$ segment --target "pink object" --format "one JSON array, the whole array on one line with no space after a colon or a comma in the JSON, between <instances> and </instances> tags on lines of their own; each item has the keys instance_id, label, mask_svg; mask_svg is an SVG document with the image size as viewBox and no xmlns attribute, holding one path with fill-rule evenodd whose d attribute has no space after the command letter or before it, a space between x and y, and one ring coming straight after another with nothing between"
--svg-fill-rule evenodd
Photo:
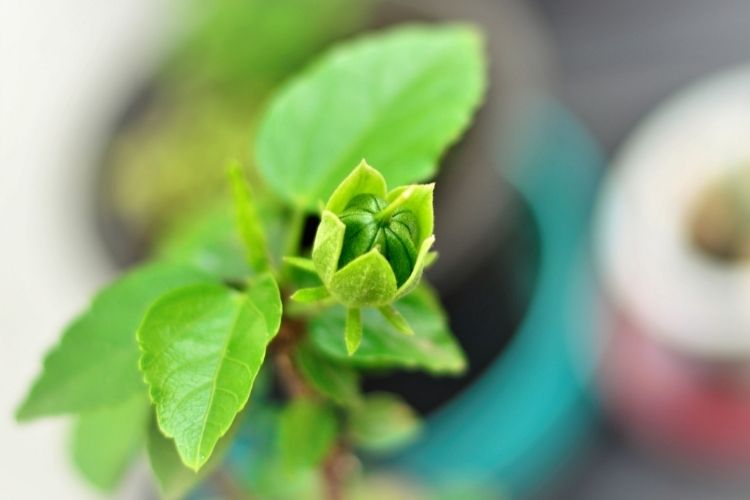
<instances>
[{"instance_id":1,"label":"pink object","mask_svg":"<svg viewBox=\"0 0 750 500\"><path fill-rule=\"evenodd\" d=\"M750 461L750 383L747 363L714 363L693 359L657 342L653 336L640 332L637 327L624 318L619 318L615 325L615 330L605 351L601 379L607 404L627 429L650 445L692 455L698 458L725 462Z\"/></svg>"}]
</instances>

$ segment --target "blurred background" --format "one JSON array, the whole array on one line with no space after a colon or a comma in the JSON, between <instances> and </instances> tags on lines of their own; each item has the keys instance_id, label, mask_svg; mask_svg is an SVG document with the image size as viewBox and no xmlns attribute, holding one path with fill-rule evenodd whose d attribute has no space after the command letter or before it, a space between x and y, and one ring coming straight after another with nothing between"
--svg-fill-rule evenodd
<instances>
[{"instance_id":1,"label":"blurred background","mask_svg":"<svg viewBox=\"0 0 750 500\"><path fill-rule=\"evenodd\" d=\"M128 265L154 253L171 252L170 235L187 231L220 231L230 223L222 209L223 161L230 154L252 163L251 137L266 100L275 88L331 44L362 32L404 22L470 21L480 25L486 34L490 76L489 96L469 134L446 156L437 199L437 235L442 258L431 273L472 369L460 380L394 375L369 378L367 388L399 392L427 418L428 430L419 443L377 467L427 485L449 473L472 488L455 498L722 500L750 498L750 49L750 3L739 0L564 0L221 0L207 5L174 0L117 2L26 0L0 0L0 415L0 498L101 498L78 478L66 458L66 422L49 420L19 427L11 414L63 325L86 303L92 292ZM151 498L155 495L145 463L132 473L116 498ZM209 215L193 224L195 212Z\"/></svg>"}]
</instances>

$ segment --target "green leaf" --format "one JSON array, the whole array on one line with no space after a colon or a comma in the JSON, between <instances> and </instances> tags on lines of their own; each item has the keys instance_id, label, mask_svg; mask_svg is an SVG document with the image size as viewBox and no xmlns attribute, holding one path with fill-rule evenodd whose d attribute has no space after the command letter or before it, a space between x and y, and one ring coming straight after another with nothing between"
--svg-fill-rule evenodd
<instances>
[{"instance_id":1,"label":"green leaf","mask_svg":"<svg viewBox=\"0 0 750 500\"><path fill-rule=\"evenodd\" d=\"M336 403L343 406L355 404L360 400L359 385L359 378L357 372L351 368L329 359L319 353L311 342L304 341L298 345L294 356L295 364L300 373L309 384L320 393L326 396Z\"/></svg>"},{"instance_id":2,"label":"green leaf","mask_svg":"<svg viewBox=\"0 0 750 500\"><path fill-rule=\"evenodd\" d=\"M284 467L287 471L292 472L297 470L315 467L319 465L334 445L337 436L338 426L335 416L329 407L324 404L308 399L303 398L294 400L285 407L280 416L278 442L280 456Z\"/></svg>"},{"instance_id":3,"label":"green leaf","mask_svg":"<svg viewBox=\"0 0 750 500\"><path fill-rule=\"evenodd\" d=\"M390 185L402 185L434 176L441 154L463 134L480 102L485 85L485 69L480 33L467 26L447 25L443 26L411 26L360 38L331 51L277 94L261 124L256 147L258 164L269 185L281 196L294 205L314 211L319 200L326 200L349 171L364 158L377 167Z\"/></svg>"},{"instance_id":4,"label":"green leaf","mask_svg":"<svg viewBox=\"0 0 750 500\"><path fill-rule=\"evenodd\" d=\"M350 356L355 353L361 342L363 330L362 321L361 309L357 308L348 308L345 326L345 343L347 352Z\"/></svg>"},{"instance_id":5,"label":"green leaf","mask_svg":"<svg viewBox=\"0 0 750 500\"><path fill-rule=\"evenodd\" d=\"M87 480L100 489L110 492L116 488L141 445L145 434L150 406L148 398L142 393L131 397L118 405L84 413L77 418L73 431L71 454L73 461L78 469Z\"/></svg>"},{"instance_id":6,"label":"green leaf","mask_svg":"<svg viewBox=\"0 0 750 500\"><path fill-rule=\"evenodd\" d=\"M188 266L173 264L152 264L134 270L110 285L97 295L89 309L70 324L64 332L61 340L46 357L42 373L35 382L29 394L17 412L17 419L24 420L44 416L93 410L103 406L117 404L145 389L138 367L139 352L135 339L135 332L148 307L158 297L169 290L192 283L211 281L211 277Z\"/></svg>"},{"instance_id":7,"label":"green leaf","mask_svg":"<svg viewBox=\"0 0 750 500\"><path fill-rule=\"evenodd\" d=\"M311 259L304 258L300 257L288 256L283 257L283 262L297 269L309 272L310 273L317 273L314 264Z\"/></svg>"},{"instance_id":8,"label":"green leaf","mask_svg":"<svg viewBox=\"0 0 750 500\"><path fill-rule=\"evenodd\" d=\"M390 324L377 310L363 309L363 320L364 330L361 344L354 355L349 356L344 346L336 335L330 333L344 329L346 311L344 307L338 306L322 311L310 321L309 331L311 338L317 347L327 355L351 365L364 368L390 368L421 369L436 374L459 374L465 369L466 363L463 353L449 330L445 316L439 303L433 292L424 284L396 303L395 307L412 327L415 334L407 337Z\"/></svg>"},{"instance_id":9,"label":"green leaf","mask_svg":"<svg viewBox=\"0 0 750 500\"><path fill-rule=\"evenodd\" d=\"M177 451L174 441L165 437L159 429L155 418L152 418L148 430L146 445L150 464L156 478L162 497L166 499L177 499L183 497L220 465L233 440L238 423L234 424L228 433L219 440L209 462L198 472L192 471L183 464Z\"/></svg>"},{"instance_id":10,"label":"green leaf","mask_svg":"<svg viewBox=\"0 0 750 500\"><path fill-rule=\"evenodd\" d=\"M138 339L142 352L140 366L150 389L151 398L156 407L159 426L166 436L174 438L177 449L184 463L196 471L207 462L217 442L228 430L238 411L246 405L255 378L265 357L266 346L276 333L269 328L265 317L249 296L218 285L205 284L186 287L174 291L162 297L151 307L138 331Z\"/></svg>"},{"instance_id":11,"label":"green leaf","mask_svg":"<svg viewBox=\"0 0 750 500\"><path fill-rule=\"evenodd\" d=\"M269 265L267 239L249 186L239 163L233 163L230 167L229 171L238 223L241 235L243 240L248 262L253 269L260 272L268 269Z\"/></svg>"},{"instance_id":12,"label":"green leaf","mask_svg":"<svg viewBox=\"0 0 750 500\"><path fill-rule=\"evenodd\" d=\"M246 294L255 307L260 311L264 318L269 336L269 342L275 336L279 329L282 316L282 303L278 284L271 273L264 273L252 279L249 285Z\"/></svg>"},{"instance_id":13,"label":"green leaf","mask_svg":"<svg viewBox=\"0 0 750 500\"><path fill-rule=\"evenodd\" d=\"M386 393L375 393L367 396L362 404L354 409L350 414L349 427L349 436L355 446L371 453L387 453L407 444L417 436L421 426L420 419L412 409L397 396Z\"/></svg>"},{"instance_id":14,"label":"green leaf","mask_svg":"<svg viewBox=\"0 0 750 500\"><path fill-rule=\"evenodd\" d=\"M319 287L310 287L297 290L290 298L295 301L302 303L315 303L330 297L330 294L328 290L324 285Z\"/></svg>"},{"instance_id":15,"label":"green leaf","mask_svg":"<svg viewBox=\"0 0 750 500\"><path fill-rule=\"evenodd\" d=\"M277 500L323 500L325 488L323 475L315 468L302 468L294 470L289 470L282 461L280 456L276 453L259 460L253 468L253 477L248 479L248 489L257 495L251 498Z\"/></svg>"},{"instance_id":16,"label":"green leaf","mask_svg":"<svg viewBox=\"0 0 750 500\"><path fill-rule=\"evenodd\" d=\"M238 279L248 276L251 271L244 254L244 246L238 234L236 219L230 204L222 204L210 210L186 218L164 233L156 244L155 257L161 261L181 263L201 270L219 279Z\"/></svg>"},{"instance_id":17,"label":"green leaf","mask_svg":"<svg viewBox=\"0 0 750 500\"><path fill-rule=\"evenodd\" d=\"M387 305L379 308L379 310L385 319L395 328L400 332L409 335L413 335L414 331L403 316L399 313L397 309L391 305Z\"/></svg>"}]
</instances>

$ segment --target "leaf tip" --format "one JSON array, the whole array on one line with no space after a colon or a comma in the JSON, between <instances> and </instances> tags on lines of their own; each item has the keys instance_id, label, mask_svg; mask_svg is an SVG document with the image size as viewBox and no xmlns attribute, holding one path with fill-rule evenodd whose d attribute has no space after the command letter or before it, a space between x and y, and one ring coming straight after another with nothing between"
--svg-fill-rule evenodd
<instances>
[{"instance_id":1,"label":"leaf tip","mask_svg":"<svg viewBox=\"0 0 750 500\"><path fill-rule=\"evenodd\" d=\"M356 351L360 345L363 331L361 312L359 308L351 308L348 310L345 328L345 342L348 356L352 356Z\"/></svg>"},{"instance_id":2,"label":"leaf tip","mask_svg":"<svg viewBox=\"0 0 750 500\"><path fill-rule=\"evenodd\" d=\"M294 292L289 298L294 301L305 304L320 302L328 298L330 295L327 289L323 286L319 287L303 288Z\"/></svg>"},{"instance_id":3,"label":"leaf tip","mask_svg":"<svg viewBox=\"0 0 750 500\"><path fill-rule=\"evenodd\" d=\"M235 158L230 158L226 165L226 169L230 176L234 177L241 174L242 166L241 162Z\"/></svg>"},{"instance_id":4,"label":"leaf tip","mask_svg":"<svg viewBox=\"0 0 750 500\"><path fill-rule=\"evenodd\" d=\"M355 354L359 346L359 342L355 342L349 341L347 338L346 345L347 351L347 355L351 357Z\"/></svg>"},{"instance_id":5,"label":"leaf tip","mask_svg":"<svg viewBox=\"0 0 750 500\"><path fill-rule=\"evenodd\" d=\"M31 420L34 416L33 412L28 410L28 399L16 408L16 409L13 415L14 419L17 423L25 423Z\"/></svg>"}]
</instances>

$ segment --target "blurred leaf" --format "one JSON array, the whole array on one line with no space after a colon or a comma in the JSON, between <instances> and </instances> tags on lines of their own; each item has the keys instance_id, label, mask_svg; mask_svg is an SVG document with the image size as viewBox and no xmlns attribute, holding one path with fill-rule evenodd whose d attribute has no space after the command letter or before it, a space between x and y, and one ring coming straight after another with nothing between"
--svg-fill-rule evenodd
<instances>
[{"instance_id":1,"label":"blurred leaf","mask_svg":"<svg viewBox=\"0 0 750 500\"><path fill-rule=\"evenodd\" d=\"M428 178L435 174L440 156L464 131L480 101L484 87L485 71L480 37L477 31L465 26L413 26L361 38L331 51L276 95L261 125L256 145L257 162L269 185L291 204L314 211L320 199L326 201L341 180L364 158L382 172L390 186L396 186Z\"/></svg>"},{"instance_id":2,"label":"blurred leaf","mask_svg":"<svg viewBox=\"0 0 750 500\"><path fill-rule=\"evenodd\" d=\"M144 389L143 379L138 370L138 349L135 339L135 333L147 309L155 299L167 291L189 284L211 281L209 276L188 266L158 263L144 266L132 271L107 287L96 296L89 309L72 322L66 329L61 340L46 357L42 373L35 382L29 394L17 413L19 421L43 416L92 410L104 406L119 403Z\"/></svg>"},{"instance_id":3,"label":"blurred leaf","mask_svg":"<svg viewBox=\"0 0 750 500\"><path fill-rule=\"evenodd\" d=\"M166 499L177 499L183 497L220 465L233 440L237 423L232 427L228 433L219 440L210 460L199 472L192 471L183 464L176 449L174 441L165 437L158 428L158 426L154 417L148 427L147 447L149 462L157 480L162 497Z\"/></svg>"},{"instance_id":4,"label":"blurred leaf","mask_svg":"<svg viewBox=\"0 0 750 500\"><path fill-rule=\"evenodd\" d=\"M243 239L248 261L255 271L259 272L267 270L269 266L267 239L249 186L239 163L234 163L230 168L229 174L232 187L239 231Z\"/></svg>"},{"instance_id":5,"label":"blurred leaf","mask_svg":"<svg viewBox=\"0 0 750 500\"><path fill-rule=\"evenodd\" d=\"M349 405L357 403L360 399L358 374L351 368L331 360L321 355L309 341L302 341L295 352L295 363L300 373L310 385L322 394L326 396L339 405Z\"/></svg>"},{"instance_id":6,"label":"blurred leaf","mask_svg":"<svg viewBox=\"0 0 750 500\"><path fill-rule=\"evenodd\" d=\"M78 416L73 430L72 451L73 460L78 469L87 480L102 490L110 492L117 487L136 453L142 445L145 434L150 405L145 392L134 396L117 405L85 413Z\"/></svg>"},{"instance_id":7,"label":"blurred leaf","mask_svg":"<svg viewBox=\"0 0 750 500\"><path fill-rule=\"evenodd\" d=\"M332 448L337 436L337 422L331 408L322 403L307 399L295 399L284 408L280 417L279 426L279 452L284 469L289 472L318 466Z\"/></svg>"},{"instance_id":8,"label":"blurred leaf","mask_svg":"<svg viewBox=\"0 0 750 500\"><path fill-rule=\"evenodd\" d=\"M156 258L167 261L187 264L202 270L218 279L234 281L244 279L252 273L244 254L245 250L237 229L237 220L230 203L221 202L210 209L186 218L160 238L156 250ZM263 231L267 236L269 250L272 256L279 256L281 251L284 222L278 207L274 206L267 200L259 200L259 217L263 224Z\"/></svg>"},{"instance_id":9,"label":"blurred leaf","mask_svg":"<svg viewBox=\"0 0 750 500\"><path fill-rule=\"evenodd\" d=\"M317 274L314 264L312 260L307 258L290 256L283 256L283 262L293 268L304 271L310 273Z\"/></svg>"},{"instance_id":10,"label":"blurred leaf","mask_svg":"<svg viewBox=\"0 0 750 500\"><path fill-rule=\"evenodd\" d=\"M417 436L421 426L419 418L412 409L397 396L386 393L374 393L366 396L363 403L352 410L350 414L349 427L349 436L356 447L372 453L384 453L392 451L407 444Z\"/></svg>"},{"instance_id":11,"label":"blurred leaf","mask_svg":"<svg viewBox=\"0 0 750 500\"><path fill-rule=\"evenodd\" d=\"M465 369L466 363L464 355L451 333L441 307L435 295L427 285L423 284L413 292L396 303L395 307L412 327L415 335L405 335L400 332L375 309L362 309L364 330L361 344L356 352L350 357L339 337L331 332L343 331L347 309L339 306L322 311L310 321L309 331L312 340L322 352L344 363L364 368L389 368L422 369L435 374L459 374Z\"/></svg>"},{"instance_id":12,"label":"blurred leaf","mask_svg":"<svg viewBox=\"0 0 750 500\"><path fill-rule=\"evenodd\" d=\"M361 0L236 0L214 0L210 2L197 2L194 17L200 21L178 52L171 64L171 68L198 74L212 82L236 87L261 86L273 83L292 70L296 69L330 40L350 31L359 25L366 14L368 2Z\"/></svg>"},{"instance_id":13,"label":"blurred leaf","mask_svg":"<svg viewBox=\"0 0 750 500\"><path fill-rule=\"evenodd\" d=\"M255 481L250 486L251 491L257 494L257 498L273 500L321 500L324 489L322 476L317 469L299 469L292 471L287 470L277 457L272 457L260 463L256 474Z\"/></svg>"},{"instance_id":14,"label":"blurred leaf","mask_svg":"<svg viewBox=\"0 0 750 500\"><path fill-rule=\"evenodd\" d=\"M184 221L163 236L156 249L156 257L161 260L182 263L198 268L219 279L240 279L250 275L250 270L243 254L243 246L236 229L236 220L229 206L223 204L198 216Z\"/></svg>"},{"instance_id":15,"label":"blurred leaf","mask_svg":"<svg viewBox=\"0 0 750 500\"><path fill-rule=\"evenodd\" d=\"M276 332L269 329L266 314L275 325L279 323L274 314L280 315L280 310L266 310L264 302L256 304L248 294L243 294L219 285L204 284L185 287L162 296L149 310L137 334L142 353L140 365L155 405L159 426L166 436L174 438L179 455L188 467L198 470L208 461L216 443L228 430L237 414L246 404L255 378L265 357L266 346Z\"/></svg>"},{"instance_id":16,"label":"blurred leaf","mask_svg":"<svg viewBox=\"0 0 750 500\"><path fill-rule=\"evenodd\" d=\"M386 320L395 328L402 333L406 335L413 335L414 333L407 321L403 317L391 304L377 308Z\"/></svg>"}]
</instances>

